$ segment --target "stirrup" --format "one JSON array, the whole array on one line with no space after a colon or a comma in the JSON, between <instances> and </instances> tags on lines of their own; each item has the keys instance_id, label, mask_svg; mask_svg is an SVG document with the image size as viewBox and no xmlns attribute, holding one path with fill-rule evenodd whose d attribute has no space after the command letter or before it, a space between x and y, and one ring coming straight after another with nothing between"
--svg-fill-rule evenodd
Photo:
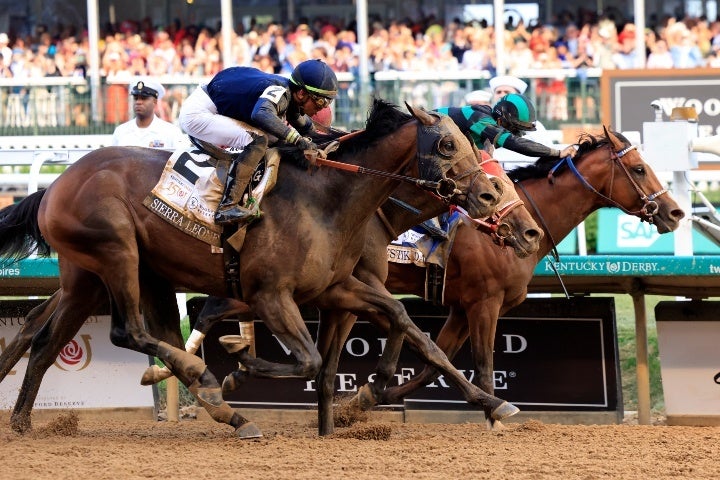
<instances>
[{"instance_id":1,"label":"stirrup","mask_svg":"<svg viewBox=\"0 0 720 480\"><path fill-rule=\"evenodd\" d=\"M262 213L259 208L259 204L253 200L249 201L249 206L243 207L239 205L235 205L224 207L219 207L215 214L214 219L216 224L223 225L237 223L241 225L247 225L261 218L262 217Z\"/></svg>"},{"instance_id":2,"label":"stirrup","mask_svg":"<svg viewBox=\"0 0 720 480\"><path fill-rule=\"evenodd\" d=\"M260 218L263 214L258 210L256 211L239 207L236 207L221 211L216 212L214 218L215 224L224 225L236 223L243 224L248 224Z\"/></svg>"}]
</instances>

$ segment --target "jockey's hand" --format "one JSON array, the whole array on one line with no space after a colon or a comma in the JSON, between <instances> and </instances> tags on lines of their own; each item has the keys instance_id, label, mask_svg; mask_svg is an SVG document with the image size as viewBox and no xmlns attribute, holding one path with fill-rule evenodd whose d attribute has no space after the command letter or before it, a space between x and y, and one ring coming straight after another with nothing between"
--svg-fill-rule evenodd
<instances>
[{"instance_id":1,"label":"jockey's hand","mask_svg":"<svg viewBox=\"0 0 720 480\"><path fill-rule=\"evenodd\" d=\"M304 154L307 164L306 168L315 167L317 164L317 158L326 158L327 154L322 150L320 150L316 144L312 142L309 138L305 137L301 137L295 145L302 150Z\"/></svg>"},{"instance_id":2,"label":"jockey's hand","mask_svg":"<svg viewBox=\"0 0 720 480\"><path fill-rule=\"evenodd\" d=\"M577 147L574 145L570 145L566 147L561 151L560 150L559 158L565 158L567 157L574 158L577 153Z\"/></svg>"},{"instance_id":3,"label":"jockey's hand","mask_svg":"<svg viewBox=\"0 0 720 480\"><path fill-rule=\"evenodd\" d=\"M312 140L306 137L300 137L296 143L295 144L298 148L304 151L313 150L317 150L318 148L316 144L312 142Z\"/></svg>"}]
</instances>

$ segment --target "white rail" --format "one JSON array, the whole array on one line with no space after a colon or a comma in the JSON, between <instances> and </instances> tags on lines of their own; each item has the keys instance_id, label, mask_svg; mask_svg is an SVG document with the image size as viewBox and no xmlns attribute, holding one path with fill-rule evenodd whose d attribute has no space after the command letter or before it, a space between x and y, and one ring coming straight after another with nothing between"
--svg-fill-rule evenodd
<instances>
[{"instance_id":1,"label":"white rail","mask_svg":"<svg viewBox=\"0 0 720 480\"><path fill-rule=\"evenodd\" d=\"M69 165L91 151L101 147L111 145L112 135L101 135L47 136L28 136L0 137L0 191L22 188L26 189L27 194L33 193L43 186L47 186L55 180L60 173L42 173L43 166L52 165Z\"/></svg>"}]
</instances>

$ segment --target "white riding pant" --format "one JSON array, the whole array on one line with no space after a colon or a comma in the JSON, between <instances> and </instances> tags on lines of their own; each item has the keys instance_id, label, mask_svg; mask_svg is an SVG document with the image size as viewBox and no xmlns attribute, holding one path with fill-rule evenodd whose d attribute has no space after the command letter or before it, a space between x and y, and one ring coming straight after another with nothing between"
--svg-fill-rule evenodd
<instances>
[{"instance_id":1,"label":"white riding pant","mask_svg":"<svg viewBox=\"0 0 720 480\"><path fill-rule=\"evenodd\" d=\"M241 125L238 121L218 113L217 108L203 88L199 87L188 96L183 103L179 116L179 123L182 129L189 135L223 148L233 148L242 149L254 140L251 136Z\"/></svg>"}]
</instances>

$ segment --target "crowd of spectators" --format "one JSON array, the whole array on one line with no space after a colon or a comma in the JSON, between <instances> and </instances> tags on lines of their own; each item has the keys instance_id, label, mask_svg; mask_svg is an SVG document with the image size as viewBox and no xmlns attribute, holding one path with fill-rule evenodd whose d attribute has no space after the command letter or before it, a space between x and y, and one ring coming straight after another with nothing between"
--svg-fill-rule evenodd
<instances>
[{"instance_id":1,"label":"crowd of spectators","mask_svg":"<svg viewBox=\"0 0 720 480\"><path fill-rule=\"evenodd\" d=\"M703 18L659 18L643 32L638 32L632 22L610 16L598 16L580 8L576 16L566 11L556 15L554 22L527 25L521 20L510 19L504 31L507 73L513 74L530 69L579 69L583 68L618 69L634 68L637 37L643 34L646 46L645 64L649 68L675 68L720 67L720 21ZM219 28L200 25L185 25L179 20L161 28L147 18L139 21L126 20L117 25L105 25L99 45L101 76L114 81L135 76L179 76L194 77L211 76L223 68L223 48ZM492 76L495 72L495 29L485 21L462 22L457 19L447 22L430 17L417 20L371 20L367 47L371 72L390 70L414 71L485 70ZM318 18L313 20L305 19L294 25L254 24L233 33L230 57L232 64L253 66L268 72L287 74L299 63L309 58L321 58L339 72L357 73L359 49L354 24L344 25ZM33 34L25 37L0 33L0 76L18 78L44 76L85 76L87 72L88 38L86 32L68 26L55 32L43 25L37 25ZM562 86L551 79L538 87L558 96L563 95Z\"/></svg>"}]
</instances>

